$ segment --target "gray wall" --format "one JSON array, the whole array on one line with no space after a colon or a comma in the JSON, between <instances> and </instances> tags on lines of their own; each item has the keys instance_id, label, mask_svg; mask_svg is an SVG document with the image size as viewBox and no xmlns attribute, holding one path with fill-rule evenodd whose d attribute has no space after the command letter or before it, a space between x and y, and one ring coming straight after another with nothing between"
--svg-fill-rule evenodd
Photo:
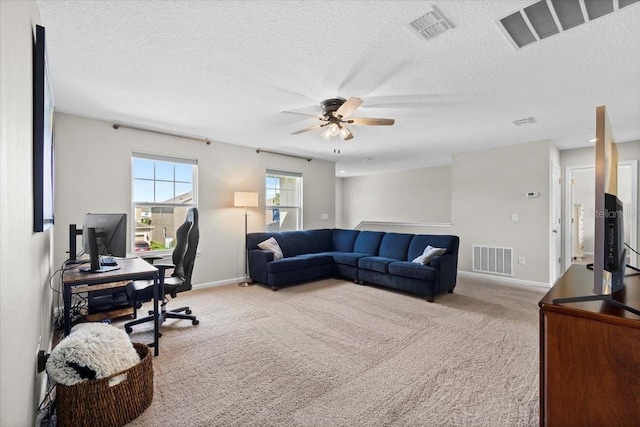
<instances>
[{"instance_id":1,"label":"gray wall","mask_svg":"<svg viewBox=\"0 0 640 427\"><path fill-rule=\"evenodd\" d=\"M131 226L131 174L130 167L132 150L172 156L194 158L198 159L198 202L200 214L200 261L196 261L193 280L195 284L229 283L238 280L244 273L243 261L244 239L244 210L233 206L233 191L258 191L260 207L249 209L248 231L265 231L265 174L267 169L302 173L303 177L303 224L305 229L335 227L335 167L333 163L316 160L310 161L263 153L257 154L254 149L216 142L209 145L199 142L122 128L116 131L108 122L64 114L56 114L56 203L55 260L57 265L66 259L68 246L68 223L82 224L84 213L125 212L129 215L129 230ZM320 220L322 213L330 214L328 220Z\"/></svg>"},{"instance_id":2,"label":"gray wall","mask_svg":"<svg viewBox=\"0 0 640 427\"><path fill-rule=\"evenodd\" d=\"M40 22L35 1L3 1L0 6L0 250L0 426L12 427L34 425L37 405L45 378L44 374L36 375L36 354L41 336L45 351L50 338L51 306L51 293L48 286L48 278L53 272L52 262L53 230L40 233L33 233L32 160L32 50L34 25Z\"/></svg>"}]
</instances>

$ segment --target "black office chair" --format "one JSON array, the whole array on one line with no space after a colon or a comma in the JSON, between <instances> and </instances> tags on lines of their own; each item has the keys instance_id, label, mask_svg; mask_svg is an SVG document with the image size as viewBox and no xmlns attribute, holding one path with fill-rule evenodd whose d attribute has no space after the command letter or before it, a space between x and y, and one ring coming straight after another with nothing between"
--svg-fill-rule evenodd
<instances>
[{"instance_id":1,"label":"black office chair","mask_svg":"<svg viewBox=\"0 0 640 427\"><path fill-rule=\"evenodd\" d=\"M165 296L161 305L161 323L168 318L191 320L193 325L200 324L195 315L191 315L190 307L183 307L167 311L166 306L168 300L166 295L176 298L178 293L191 290L192 288L191 280L199 237L198 214L197 208L190 208L187 213L186 220L176 231L176 245L172 254L172 264L155 263L162 257L143 257L158 268L162 288ZM132 333L132 326L154 320L154 312L149 310L149 316L142 318L137 318L137 308L141 307L142 303L153 299L153 280L142 280L129 283L126 287L127 294L134 309L134 320L125 324L125 332ZM169 270L173 270L171 277L165 277L165 273Z\"/></svg>"}]
</instances>

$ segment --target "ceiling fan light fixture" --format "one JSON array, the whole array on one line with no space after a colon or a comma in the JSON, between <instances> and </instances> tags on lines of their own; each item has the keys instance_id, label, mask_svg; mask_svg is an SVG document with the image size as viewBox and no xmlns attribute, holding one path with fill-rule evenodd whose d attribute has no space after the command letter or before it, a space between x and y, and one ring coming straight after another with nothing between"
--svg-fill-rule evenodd
<instances>
[{"instance_id":1,"label":"ceiling fan light fixture","mask_svg":"<svg viewBox=\"0 0 640 427\"><path fill-rule=\"evenodd\" d=\"M345 127L340 127L340 128L339 132L342 139L345 140L351 136L351 132Z\"/></svg>"},{"instance_id":2,"label":"ceiling fan light fixture","mask_svg":"<svg viewBox=\"0 0 640 427\"><path fill-rule=\"evenodd\" d=\"M340 126L336 123L331 123L331 125L329 125L328 131L330 132L330 136L337 136L340 132Z\"/></svg>"},{"instance_id":3,"label":"ceiling fan light fixture","mask_svg":"<svg viewBox=\"0 0 640 427\"><path fill-rule=\"evenodd\" d=\"M327 140L327 141L331 139L333 135L332 134L331 129L332 128L328 127L322 131L320 135L323 139Z\"/></svg>"}]
</instances>

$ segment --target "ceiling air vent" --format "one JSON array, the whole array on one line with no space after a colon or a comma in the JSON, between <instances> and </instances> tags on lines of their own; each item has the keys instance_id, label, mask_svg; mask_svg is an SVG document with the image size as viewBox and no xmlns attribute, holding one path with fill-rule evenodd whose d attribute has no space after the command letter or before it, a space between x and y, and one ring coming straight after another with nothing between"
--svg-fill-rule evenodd
<instances>
[{"instance_id":1,"label":"ceiling air vent","mask_svg":"<svg viewBox=\"0 0 640 427\"><path fill-rule=\"evenodd\" d=\"M527 118L523 118L516 120L515 119L512 123L517 127L535 123L535 119L532 117L525 117Z\"/></svg>"},{"instance_id":2,"label":"ceiling air vent","mask_svg":"<svg viewBox=\"0 0 640 427\"><path fill-rule=\"evenodd\" d=\"M520 10L514 12L496 22L511 45L516 49L520 48L606 15L617 11L632 4L640 2L640 0L540 0Z\"/></svg>"},{"instance_id":3,"label":"ceiling air vent","mask_svg":"<svg viewBox=\"0 0 640 427\"><path fill-rule=\"evenodd\" d=\"M409 23L410 29L421 38L426 40L430 40L450 29L454 28L454 25L444 17L440 11L434 6L432 6L432 10L420 17Z\"/></svg>"}]
</instances>

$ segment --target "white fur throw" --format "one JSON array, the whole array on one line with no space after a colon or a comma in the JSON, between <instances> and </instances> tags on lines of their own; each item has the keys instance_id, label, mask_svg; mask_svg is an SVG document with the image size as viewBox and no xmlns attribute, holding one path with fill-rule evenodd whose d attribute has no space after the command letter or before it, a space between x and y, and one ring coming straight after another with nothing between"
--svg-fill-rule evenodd
<instances>
[{"instance_id":1,"label":"white fur throw","mask_svg":"<svg viewBox=\"0 0 640 427\"><path fill-rule=\"evenodd\" d=\"M82 323L73 328L72 332L53 349L46 363L46 370L50 377L57 383L65 385L73 385L87 380L107 377L113 374L130 368L140 362L140 358L126 333L122 330L105 323Z\"/></svg>"}]
</instances>

